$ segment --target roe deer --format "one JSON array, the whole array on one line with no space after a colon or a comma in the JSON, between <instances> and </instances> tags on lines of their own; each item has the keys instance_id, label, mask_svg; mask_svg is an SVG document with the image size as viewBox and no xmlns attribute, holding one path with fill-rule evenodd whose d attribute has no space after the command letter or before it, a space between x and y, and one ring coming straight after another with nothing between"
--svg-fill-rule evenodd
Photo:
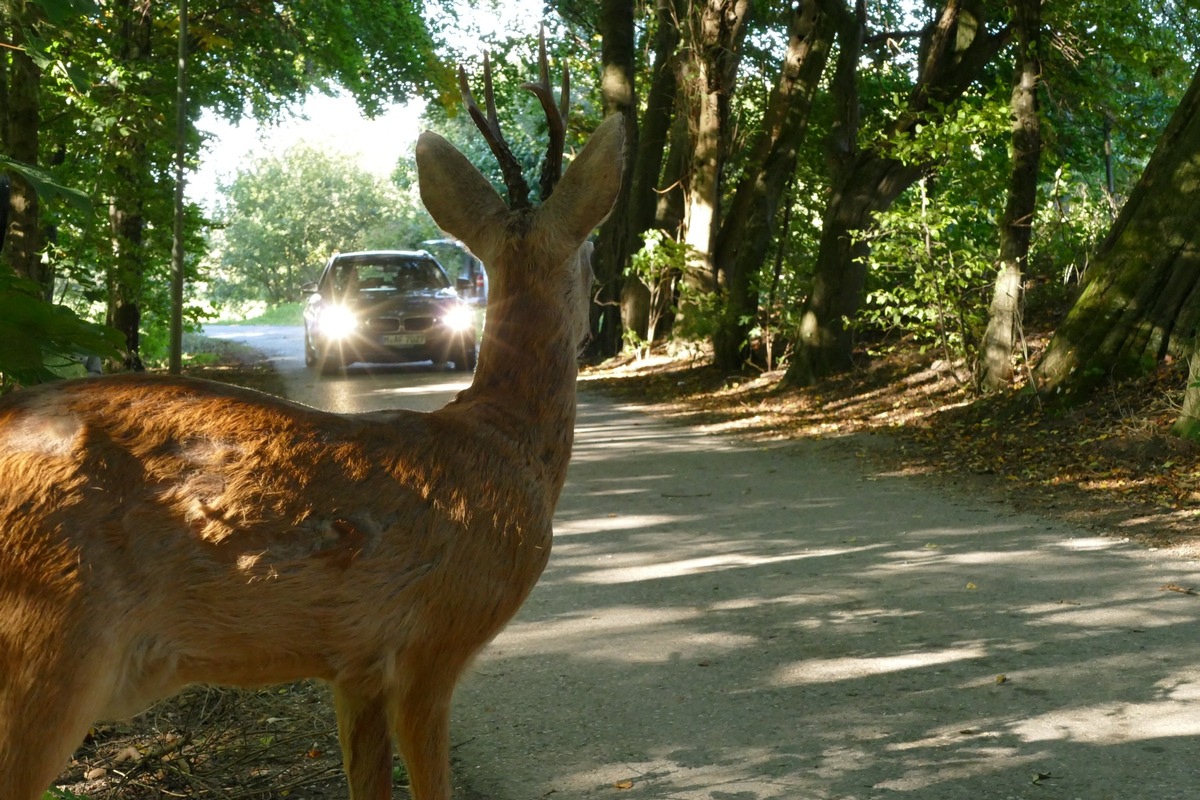
<instances>
[{"instance_id":1,"label":"roe deer","mask_svg":"<svg viewBox=\"0 0 1200 800\"><path fill-rule=\"evenodd\" d=\"M487 117L466 90L464 98L504 168L511 208L456 148L434 133L423 133L416 147L421 196L436 223L482 258L492 276L488 326L473 383L440 411L334 415L246 390L196 380L128 375L78 380L14 392L0 401L0 799L38 800L95 720L130 715L192 683L259 685L316 677L333 686L344 766L353 800L391 798L393 741L407 765L415 800L449 800L449 727L452 690L468 662L513 616L539 577L550 553L552 516L562 488L573 441L578 349L586 329L591 272L585 239L614 206L624 139L618 116L603 122L554 187L561 165L567 83L558 109L548 83L543 41L539 84L529 85L551 117L551 141L539 207L529 204L527 187L497 125L488 67Z\"/></svg>"}]
</instances>

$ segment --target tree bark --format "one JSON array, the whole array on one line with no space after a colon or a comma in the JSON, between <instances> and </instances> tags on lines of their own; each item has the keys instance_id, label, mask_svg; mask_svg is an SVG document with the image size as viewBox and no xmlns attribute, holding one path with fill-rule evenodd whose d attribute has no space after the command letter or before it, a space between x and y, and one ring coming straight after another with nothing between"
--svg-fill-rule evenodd
<instances>
[{"instance_id":1,"label":"tree bark","mask_svg":"<svg viewBox=\"0 0 1200 800\"><path fill-rule=\"evenodd\" d=\"M117 178L109 209L109 221L114 260L108 276L109 301L107 323L124 335L127 351L124 368L135 370L143 369L140 354L140 318L145 266L144 234L145 226L145 195L152 182L149 176L142 120L137 119L138 105L134 100L125 105L119 97L117 103L126 106L120 111L127 116L125 128L128 132L115 138L112 155L113 171ZM151 0L125 0L114 5L114 16L117 22L113 58L131 75L139 71L139 64L151 60L152 28L153 22Z\"/></svg>"},{"instance_id":2,"label":"tree bark","mask_svg":"<svg viewBox=\"0 0 1200 800\"><path fill-rule=\"evenodd\" d=\"M27 2L15 3L11 31L15 47L11 52L6 110L4 115L6 154L14 160L33 165L39 164L40 95L41 70L25 49L27 32L35 29L40 20L40 8ZM41 286L45 297L50 298L52 287L42 257L42 238L39 199L33 187L20 174L12 173L10 178L7 234L4 238L4 255L13 271Z\"/></svg>"},{"instance_id":3,"label":"tree bark","mask_svg":"<svg viewBox=\"0 0 1200 800\"><path fill-rule=\"evenodd\" d=\"M859 150L858 141L857 68L866 21L865 0L857 0L856 10L841 15L846 21L839 34L840 52L833 85L838 112L830 142L831 192L823 218L812 290L802 313L795 350L785 381L800 386L852 367L853 338L844 321L856 317L865 291L867 244L862 234L869 229L874 215L890 207L897 197L926 171L927 165L907 164L889 155L885 145ZM960 98L1010 38L1009 26L992 35L985 33L981 5L973 0L947 0L937 20L923 34L919 76L908 97L905 110L885 128L883 142L910 135L916 125L936 122L940 109Z\"/></svg>"},{"instance_id":4,"label":"tree bark","mask_svg":"<svg viewBox=\"0 0 1200 800\"><path fill-rule=\"evenodd\" d=\"M638 128L636 116L634 10L633 0L603 0L600 17L602 41L602 94L606 115L621 114L625 122L625 156L621 189L612 212L600 228L594 260L595 272L599 287L594 307L593 338L589 351L594 355L611 356L619 352L622 346L621 303L623 276L629 257L629 214L634 157L638 150Z\"/></svg>"},{"instance_id":5,"label":"tree bark","mask_svg":"<svg viewBox=\"0 0 1200 800\"><path fill-rule=\"evenodd\" d=\"M712 252L718 225L721 175L726 155L730 102L746 29L745 21L751 6L750 0L706 0L694 24L692 36L692 57L688 74L692 101L693 151L686 189L687 193L684 241L695 249L699 263L695 266L712 275Z\"/></svg>"},{"instance_id":6,"label":"tree bark","mask_svg":"<svg viewBox=\"0 0 1200 800\"><path fill-rule=\"evenodd\" d=\"M977 383L984 391L996 391L1009 385L1013 377L1013 353L1020 327L1023 302L1023 276L1030 246L1032 223L1036 209L1038 177L1042 144L1037 94L1041 71L1040 44L1041 0L1010 0L1016 44L1016 68L1011 99L1012 129L1012 161L1006 208L1001 222L997 278L990 308L988 325L983 338Z\"/></svg>"},{"instance_id":7,"label":"tree bark","mask_svg":"<svg viewBox=\"0 0 1200 800\"><path fill-rule=\"evenodd\" d=\"M1184 398L1180 415L1172 427L1172 433L1180 437L1193 441L1200 442L1200 346L1193 342L1193 351L1190 357L1187 384L1184 394Z\"/></svg>"},{"instance_id":8,"label":"tree bark","mask_svg":"<svg viewBox=\"0 0 1200 800\"><path fill-rule=\"evenodd\" d=\"M1167 355L1183 356L1192 349L1200 319L1200 179L1200 72L1196 73L1141 176L1084 276L1080 295L1057 330L1037 371L1047 387L1068 401L1083 397L1107 380L1134 376L1152 367Z\"/></svg>"},{"instance_id":9,"label":"tree bark","mask_svg":"<svg viewBox=\"0 0 1200 800\"><path fill-rule=\"evenodd\" d=\"M639 133L639 139L630 185L628 240L628 253L632 254L641 249L645 232L656 226L657 195L671 126L675 116L677 54L680 38L679 22L683 0L657 0L655 29L652 47L654 58ZM626 279L622 286L622 327L644 338L648 335L651 296L650 289L638 280Z\"/></svg>"},{"instance_id":10,"label":"tree bark","mask_svg":"<svg viewBox=\"0 0 1200 800\"><path fill-rule=\"evenodd\" d=\"M740 181L717 237L714 260L726 297L713 342L716 366L729 371L740 368L746 359L749 334L758 313L758 294L755 280L763 264L773 235L779 202L788 180L795 171L798 151L807 128L812 102L826 64L836 28L832 17L823 10L820 0L805 0L794 7L789 20L789 36L778 79L765 110L762 131L753 144L749 170Z\"/></svg>"}]
</instances>

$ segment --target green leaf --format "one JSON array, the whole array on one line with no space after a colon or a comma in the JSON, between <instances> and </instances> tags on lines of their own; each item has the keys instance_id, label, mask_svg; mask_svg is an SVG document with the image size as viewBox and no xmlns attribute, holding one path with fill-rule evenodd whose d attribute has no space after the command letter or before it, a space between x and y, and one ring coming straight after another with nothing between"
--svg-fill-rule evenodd
<instances>
[{"instance_id":1,"label":"green leaf","mask_svg":"<svg viewBox=\"0 0 1200 800\"><path fill-rule=\"evenodd\" d=\"M60 26L75 16L98 13L99 7L94 0L33 0L34 4L42 8L50 22Z\"/></svg>"},{"instance_id":2,"label":"green leaf","mask_svg":"<svg viewBox=\"0 0 1200 800\"><path fill-rule=\"evenodd\" d=\"M85 192L57 184L51 174L37 167L0 156L0 168L7 169L18 174L30 183L41 199L48 200L61 198L80 211L90 213L93 207L91 200Z\"/></svg>"}]
</instances>

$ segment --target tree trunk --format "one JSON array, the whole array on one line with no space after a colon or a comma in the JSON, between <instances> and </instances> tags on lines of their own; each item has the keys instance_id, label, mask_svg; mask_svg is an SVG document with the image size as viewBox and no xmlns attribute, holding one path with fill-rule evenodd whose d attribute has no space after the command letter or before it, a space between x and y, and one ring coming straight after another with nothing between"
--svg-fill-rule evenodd
<instances>
[{"instance_id":1,"label":"tree trunk","mask_svg":"<svg viewBox=\"0 0 1200 800\"><path fill-rule=\"evenodd\" d=\"M124 127L129 132L114 139L112 157L113 171L116 179L109 209L109 219L114 261L108 275L109 302L107 322L124 335L127 351L124 368L135 370L143 369L140 354L140 332L141 304L145 269L144 218L145 195L152 182L148 173L147 148L136 101L124 102L127 96L132 98L132 89L128 89L116 100L126 118ZM114 6L115 27L114 60L132 75L140 70L139 63L151 60L152 13L150 0L124 0Z\"/></svg>"},{"instance_id":2,"label":"tree trunk","mask_svg":"<svg viewBox=\"0 0 1200 800\"><path fill-rule=\"evenodd\" d=\"M6 110L4 114L6 153L13 160L36 166L39 162L40 87L41 70L24 48L26 31L36 28L40 15L39 7L23 2L17 4L11 31L15 47L11 52ZM10 178L7 234L4 238L4 251L7 262L15 273L38 283L47 299L51 296L52 288L42 257L42 241L39 199L32 186L20 174L12 173Z\"/></svg>"},{"instance_id":3,"label":"tree trunk","mask_svg":"<svg viewBox=\"0 0 1200 800\"><path fill-rule=\"evenodd\" d=\"M1033 218L1036 211L1037 189L1042 142L1037 94L1041 70L1040 47L1041 0L1010 0L1016 43L1016 68L1011 99L1012 129L1012 161L1007 202L1000 228L998 272L979 364L978 384L984 391L996 391L1009 385L1013 377L1012 357L1021 323L1024 272L1030 244Z\"/></svg>"},{"instance_id":4,"label":"tree trunk","mask_svg":"<svg viewBox=\"0 0 1200 800\"><path fill-rule=\"evenodd\" d=\"M621 189L612 212L600 228L595 254L594 265L599 288L597 296L598 304L594 306L593 338L589 351L598 356L611 356L619 352L622 345L621 308L623 274L629 258L629 219L631 176L638 147L638 129L636 120L634 10L633 0L603 0L600 17L602 41L602 94L606 115L622 114L625 121L625 158Z\"/></svg>"},{"instance_id":5,"label":"tree trunk","mask_svg":"<svg viewBox=\"0 0 1200 800\"><path fill-rule=\"evenodd\" d=\"M869 229L874 215L890 207L897 197L926 171L928 165L906 164L888 155L886 144L859 151L858 146L857 67L866 20L865 0L857 0L855 12L840 15L847 20L838 36L841 46L833 87L838 112L830 142L832 190L824 215L812 291L802 313L795 351L785 379L791 384L806 384L852 367L853 337L844 322L856 317L864 296L868 247L863 234ZM906 109L885 128L882 142L909 136L917 125L936 121L942 110L961 97L1010 38L1009 26L990 36L985 32L981 6L972 0L948 0L937 20L926 29L922 40L919 76L907 99Z\"/></svg>"},{"instance_id":6,"label":"tree trunk","mask_svg":"<svg viewBox=\"0 0 1200 800\"><path fill-rule=\"evenodd\" d=\"M1082 291L1053 338L1038 370L1048 387L1069 401L1085 395L1107 379L1133 376L1153 366L1169 353L1180 357L1190 350L1200 321L1200 89L1199 71L1167 126L1147 166L1084 277Z\"/></svg>"},{"instance_id":7,"label":"tree trunk","mask_svg":"<svg viewBox=\"0 0 1200 800\"><path fill-rule=\"evenodd\" d=\"M825 68L835 30L833 18L822 9L820 0L805 0L794 7L789 22L789 37L777 84L773 90L763 119L763 129L754 144L749 168L738 185L727 216L718 235L714 259L725 293L725 304L713 339L716 366L726 370L739 370L746 358L749 333L758 314L758 296L755 279L763 264L772 238L780 198L796 167L797 154L807 128L812 101Z\"/></svg>"},{"instance_id":8,"label":"tree trunk","mask_svg":"<svg viewBox=\"0 0 1200 800\"><path fill-rule=\"evenodd\" d=\"M730 102L746 29L745 22L751 6L750 0L705 0L692 34L692 57L687 75L692 103L693 150L687 185L684 241L697 251L697 268L712 274L712 253L718 224L721 175L726 155Z\"/></svg>"},{"instance_id":9,"label":"tree trunk","mask_svg":"<svg viewBox=\"0 0 1200 800\"><path fill-rule=\"evenodd\" d=\"M677 52L680 39L679 22L682 0L656 0L656 25L652 47L654 58L630 184L628 239L628 252L633 254L642 248L644 233L655 226L657 203L656 191L662 171L668 138L674 114L676 87ZM644 338L648 335L651 296L649 288L637 280L627 279L622 284L622 327Z\"/></svg>"},{"instance_id":10,"label":"tree trunk","mask_svg":"<svg viewBox=\"0 0 1200 800\"><path fill-rule=\"evenodd\" d=\"M1189 369L1187 385L1180 415L1172 427L1172 433L1180 437L1193 441L1200 442L1200 347L1193 341L1193 351L1189 360Z\"/></svg>"}]
</instances>

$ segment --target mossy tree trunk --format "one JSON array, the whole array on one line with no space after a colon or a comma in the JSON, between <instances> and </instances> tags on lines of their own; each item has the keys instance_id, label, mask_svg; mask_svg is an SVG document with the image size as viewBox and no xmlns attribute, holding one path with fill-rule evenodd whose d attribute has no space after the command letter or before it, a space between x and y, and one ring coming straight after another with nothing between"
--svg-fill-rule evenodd
<instances>
[{"instance_id":1,"label":"mossy tree trunk","mask_svg":"<svg viewBox=\"0 0 1200 800\"><path fill-rule=\"evenodd\" d=\"M1147 166L1084 277L1081 292L1052 339L1037 371L1047 388L1068 402L1086 395L1106 381L1134 376L1151 368L1169 354L1180 358L1188 354L1194 345L1200 320L1200 75L1198 71L1163 134Z\"/></svg>"},{"instance_id":2,"label":"mossy tree trunk","mask_svg":"<svg viewBox=\"0 0 1200 800\"><path fill-rule=\"evenodd\" d=\"M731 102L751 5L750 0L704 0L692 21L690 48L691 57L685 66L686 95L689 101L692 138L691 162L686 185L686 204L684 241L694 249L697 255L696 269L707 274L701 279L715 283L712 260L716 234L720 223L721 178L728 151L730 131L729 121Z\"/></svg>"},{"instance_id":3,"label":"mossy tree trunk","mask_svg":"<svg viewBox=\"0 0 1200 800\"><path fill-rule=\"evenodd\" d=\"M1194 342L1192 354L1189 361L1188 383L1184 395L1184 399L1180 415L1171 429L1175 435L1200 443L1200 342Z\"/></svg>"}]
</instances>

